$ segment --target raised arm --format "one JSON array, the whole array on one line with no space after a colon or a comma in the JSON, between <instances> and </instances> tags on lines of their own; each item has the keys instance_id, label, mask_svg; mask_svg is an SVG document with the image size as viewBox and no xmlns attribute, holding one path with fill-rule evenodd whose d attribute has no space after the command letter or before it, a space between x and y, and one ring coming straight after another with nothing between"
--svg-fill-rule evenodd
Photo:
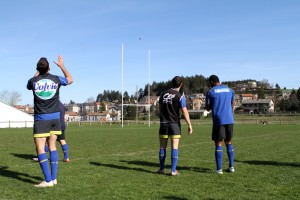
<instances>
[{"instance_id":1,"label":"raised arm","mask_svg":"<svg viewBox=\"0 0 300 200\"><path fill-rule=\"evenodd\" d=\"M36 71L35 75L34 73L34 77L37 77L39 75L39 71Z\"/></svg>"},{"instance_id":2,"label":"raised arm","mask_svg":"<svg viewBox=\"0 0 300 200\"><path fill-rule=\"evenodd\" d=\"M68 84L71 84L73 81L73 79L71 75L65 67L64 65L64 61L62 56L60 55L58 56L58 60L57 62L53 61L58 67L60 67L65 77L68 81Z\"/></svg>"}]
</instances>

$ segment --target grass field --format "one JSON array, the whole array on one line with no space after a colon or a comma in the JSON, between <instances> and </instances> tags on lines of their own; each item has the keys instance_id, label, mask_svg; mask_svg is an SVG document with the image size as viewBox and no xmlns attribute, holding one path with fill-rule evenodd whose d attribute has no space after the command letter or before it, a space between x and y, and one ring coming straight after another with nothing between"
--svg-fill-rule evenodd
<instances>
[{"instance_id":1,"label":"grass field","mask_svg":"<svg viewBox=\"0 0 300 200\"><path fill-rule=\"evenodd\" d=\"M178 168L181 172L180 176L174 177L166 175L159 175L155 173L158 168L158 124L150 127L146 125L126 126L122 129L119 125L69 126L67 130L67 141L69 145L71 163L59 162L58 185L52 188L36 188L32 185L42 181L43 176L38 163L31 161L35 154L31 129L0 129L0 199L40 199L155 199L175 199L179 200L202 199L300 199L300 152L299 148L300 134L300 125L246 125L236 124L235 129L234 143L235 153L235 164L236 172L219 175L210 172L215 168L214 157L214 146L210 135L211 125L194 125L194 134L190 136L185 133L187 127L183 126L184 133L180 145ZM170 149L168 146L166 166L168 172L170 168ZM223 167L227 168L228 162L226 152L224 150ZM60 160L62 160L62 152L58 143Z\"/></svg>"}]
</instances>

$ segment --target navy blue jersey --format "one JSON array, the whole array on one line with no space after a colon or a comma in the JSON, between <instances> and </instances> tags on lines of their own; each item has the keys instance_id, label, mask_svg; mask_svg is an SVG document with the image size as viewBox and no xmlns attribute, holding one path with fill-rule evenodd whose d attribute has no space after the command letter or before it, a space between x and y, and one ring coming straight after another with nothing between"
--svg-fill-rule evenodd
<instances>
[{"instance_id":1,"label":"navy blue jersey","mask_svg":"<svg viewBox=\"0 0 300 200\"><path fill-rule=\"evenodd\" d=\"M160 115L160 122L180 122L180 115L179 113L181 108L186 107L186 100L184 96L179 92L173 89L168 89L162 93L159 99Z\"/></svg>"},{"instance_id":2,"label":"navy blue jersey","mask_svg":"<svg viewBox=\"0 0 300 200\"><path fill-rule=\"evenodd\" d=\"M216 85L218 86L214 86L211 90L209 90L206 96L206 108L209 107L212 109L213 125L218 125L233 124L234 122L232 106L232 104L234 101L234 94L232 90L226 86L222 85Z\"/></svg>"},{"instance_id":3,"label":"navy blue jersey","mask_svg":"<svg viewBox=\"0 0 300 200\"><path fill-rule=\"evenodd\" d=\"M54 75L48 73L46 74L40 75L32 78L28 80L27 87L28 90L32 90L33 91L34 99L34 119L37 120L45 120L58 119L60 118L59 101L59 90L62 84L64 86L68 84L68 80L66 78Z\"/></svg>"},{"instance_id":4,"label":"navy blue jersey","mask_svg":"<svg viewBox=\"0 0 300 200\"><path fill-rule=\"evenodd\" d=\"M66 129L65 120L65 107L59 100L60 115L60 121L61 129L62 131Z\"/></svg>"}]
</instances>

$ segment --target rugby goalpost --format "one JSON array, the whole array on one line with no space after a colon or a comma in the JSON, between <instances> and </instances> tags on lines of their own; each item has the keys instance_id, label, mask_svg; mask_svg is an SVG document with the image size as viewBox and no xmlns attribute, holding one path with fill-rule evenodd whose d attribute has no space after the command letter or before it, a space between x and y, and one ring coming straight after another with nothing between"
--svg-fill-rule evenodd
<instances>
[{"instance_id":1,"label":"rugby goalpost","mask_svg":"<svg viewBox=\"0 0 300 200\"><path fill-rule=\"evenodd\" d=\"M148 104L138 104L138 100L136 104L124 104L123 95L124 97L124 45L122 42L122 112L121 110L122 116L122 120L121 118L122 124L122 129L124 125L124 105L127 106L134 106L138 108L139 107L146 106L144 107L148 106L148 125L150 128L150 118L151 114L150 109L151 109L150 98L150 50L148 50Z\"/></svg>"}]
</instances>

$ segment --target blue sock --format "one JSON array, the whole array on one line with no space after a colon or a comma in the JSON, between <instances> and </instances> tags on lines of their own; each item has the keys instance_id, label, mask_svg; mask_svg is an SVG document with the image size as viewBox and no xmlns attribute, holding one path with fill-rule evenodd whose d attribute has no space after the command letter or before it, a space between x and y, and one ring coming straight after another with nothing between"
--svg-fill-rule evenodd
<instances>
[{"instance_id":1,"label":"blue sock","mask_svg":"<svg viewBox=\"0 0 300 200\"><path fill-rule=\"evenodd\" d=\"M160 170L164 170L164 167L166 155L166 149L162 149L162 147L159 152L159 158L160 166Z\"/></svg>"},{"instance_id":2,"label":"blue sock","mask_svg":"<svg viewBox=\"0 0 300 200\"><path fill-rule=\"evenodd\" d=\"M176 168L178 160L178 149L172 149L171 156L172 170L172 172L175 172L176 170Z\"/></svg>"},{"instance_id":3,"label":"blue sock","mask_svg":"<svg viewBox=\"0 0 300 200\"><path fill-rule=\"evenodd\" d=\"M58 153L55 149L55 151L50 151L50 155L51 171L51 179L54 180L56 179L58 167Z\"/></svg>"},{"instance_id":4,"label":"blue sock","mask_svg":"<svg viewBox=\"0 0 300 200\"><path fill-rule=\"evenodd\" d=\"M221 170L222 168L222 159L223 151L222 146L216 146L215 151L215 157L217 168L217 170Z\"/></svg>"},{"instance_id":5,"label":"blue sock","mask_svg":"<svg viewBox=\"0 0 300 200\"><path fill-rule=\"evenodd\" d=\"M38 159L40 164L40 166L44 175L45 179L46 182L50 182L52 179L51 180L51 175L49 169L48 162L48 158L46 153L43 153L38 155Z\"/></svg>"},{"instance_id":6,"label":"blue sock","mask_svg":"<svg viewBox=\"0 0 300 200\"><path fill-rule=\"evenodd\" d=\"M229 167L234 167L234 150L232 144L227 144L227 153L229 161Z\"/></svg>"},{"instance_id":7,"label":"blue sock","mask_svg":"<svg viewBox=\"0 0 300 200\"><path fill-rule=\"evenodd\" d=\"M48 145L45 145L45 152L48 153L49 151L49 149Z\"/></svg>"},{"instance_id":8,"label":"blue sock","mask_svg":"<svg viewBox=\"0 0 300 200\"><path fill-rule=\"evenodd\" d=\"M64 153L64 159L68 159L69 158L68 153L68 146L69 145L66 144L62 145L62 149Z\"/></svg>"}]
</instances>

